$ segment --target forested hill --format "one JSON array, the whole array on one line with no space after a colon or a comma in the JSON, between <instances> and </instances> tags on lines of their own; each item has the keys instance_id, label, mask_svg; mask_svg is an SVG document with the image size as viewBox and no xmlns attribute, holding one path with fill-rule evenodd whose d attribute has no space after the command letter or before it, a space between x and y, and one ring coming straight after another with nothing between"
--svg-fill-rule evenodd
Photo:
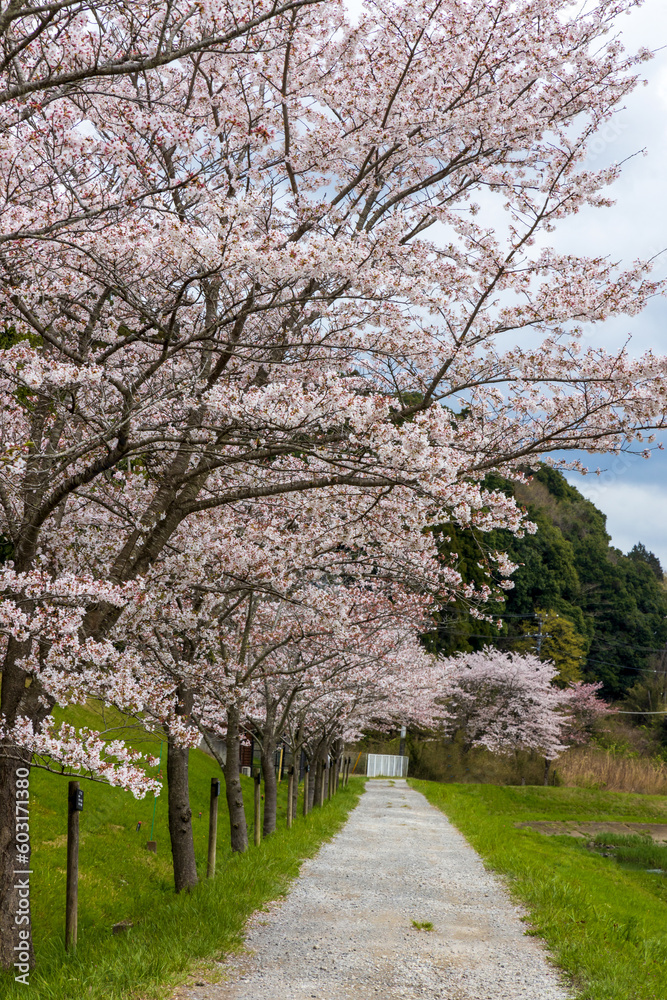
<instances>
[{"instance_id":1,"label":"forested hill","mask_svg":"<svg viewBox=\"0 0 667 1000\"><path fill-rule=\"evenodd\" d=\"M504 530L483 535L455 529L450 524L438 529L443 554L452 560L468 581L481 582L485 550L499 549L508 552L513 561L522 564L512 577L516 587L508 593L505 605L494 605L503 621L502 632L469 616L463 605L441 609L435 631L425 638L427 645L445 654L478 648L491 642L507 649L536 650L539 644L542 657L554 659L566 680L579 676L603 681L607 696L620 696L646 672L662 666L667 642L667 591L659 559L639 543L626 555L610 545L605 515L566 481L562 474L545 466L525 485L510 484L496 477L488 485L514 495L538 526L537 534L519 540Z\"/></svg>"}]
</instances>

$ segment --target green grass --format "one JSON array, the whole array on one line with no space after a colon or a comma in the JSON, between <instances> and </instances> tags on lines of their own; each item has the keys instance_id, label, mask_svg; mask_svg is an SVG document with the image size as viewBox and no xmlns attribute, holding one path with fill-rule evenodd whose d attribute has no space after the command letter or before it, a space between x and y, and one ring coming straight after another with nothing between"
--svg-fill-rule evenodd
<instances>
[{"instance_id":1,"label":"green grass","mask_svg":"<svg viewBox=\"0 0 667 1000\"><path fill-rule=\"evenodd\" d=\"M654 843L649 835L622 835L610 833L600 833L595 836L593 843L595 847L600 849L620 863L632 865L646 869L658 869L667 870L667 845Z\"/></svg>"},{"instance_id":2,"label":"green grass","mask_svg":"<svg viewBox=\"0 0 667 1000\"><path fill-rule=\"evenodd\" d=\"M223 784L219 807L216 878L205 881L210 777L222 777L217 763L201 751L191 752L190 785L196 857L201 883L190 893L174 894L167 820L166 789L155 801L152 796L138 802L131 794L98 783L82 782L86 798L80 820L78 946L75 956L64 951L67 778L33 770L30 785L32 859L31 896L36 964L27 987L13 982L13 975L0 973L0 998L28 997L43 1000L117 1000L132 996L160 996L160 986L179 981L196 963L212 963L241 944L245 921L254 910L283 894L304 858L310 856L339 829L363 788L362 778L352 778L349 786L304 819L300 812L289 832L285 827L287 782L279 784L278 830L258 848L252 846L252 822L249 829L251 847L244 856L232 855L228 845L229 827ZM253 810L253 779L242 778L246 809ZM155 803L156 855L146 851ZM131 920L133 927L119 935L112 935L112 925ZM79 709L77 723L100 722Z\"/></svg>"},{"instance_id":3,"label":"green grass","mask_svg":"<svg viewBox=\"0 0 667 1000\"><path fill-rule=\"evenodd\" d=\"M667 797L635 795L572 788L506 787L487 785L447 785L410 779L410 784L453 821L489 866L506 878L512 894L526 906L529 914L529 934L538 934L546 941L557 964L569 975L581 1000L664 1000L667 996L667 877L638 870L625 870L612 858L590 851L585 840L568 836L546 836L529 829L516 829L514 823L536 820L667 822ZM642 844L624 844L625 851L639 851Z\"/></svg>"},{"instance_id":4,"label":"green grass","mask_svg":"<svg viewBox=\"0 0 667 1000\"><path fill-rule=\"evenodd\" d=\"M434 924L430 921L418 921L412 920L411 923L413 927L417 930L422 930L430 932L434 930Z\"/></svg>"}]
</instances>

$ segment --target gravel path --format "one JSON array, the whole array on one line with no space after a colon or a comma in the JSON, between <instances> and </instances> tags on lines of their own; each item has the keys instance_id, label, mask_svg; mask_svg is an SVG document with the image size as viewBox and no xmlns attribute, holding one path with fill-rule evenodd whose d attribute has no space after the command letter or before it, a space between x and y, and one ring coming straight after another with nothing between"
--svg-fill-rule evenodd
<instances>
[{"instance_id":1,"label":"gravel path","mask_svg":"<svg viewBox=\"0 0 667 1000\"><path fill-rule=\"evenodd\" d=\"M182 996L188 1000L439 1000L566 1000L570 997L536 939L526 936L521 910L512 903L498 879L485 870L477 854L439 811L402 781L368 781L367 790L342 831L311 860L306 861L286 900L252 919L247 939L248 957L229 969L227 983L190 989ZM432 922L433 931L415 930L411 920Z\"/></svg>"}]
</instances>

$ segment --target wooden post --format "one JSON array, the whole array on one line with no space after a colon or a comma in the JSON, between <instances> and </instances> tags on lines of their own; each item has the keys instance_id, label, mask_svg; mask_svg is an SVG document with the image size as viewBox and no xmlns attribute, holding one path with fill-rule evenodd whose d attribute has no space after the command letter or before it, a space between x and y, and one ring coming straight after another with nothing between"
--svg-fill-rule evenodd
<instances>
[{"instance_id":1,"label":"wooden post","mask_svg":"<svg viewBox=\"0 0 667 1000\"><path fill-rule=\"evenodd\" d=\"M334 790L336 794L339 790L340 772L342 764L342 759L339 755L335 761L335 772L334 783L335 785Z\"/></svg>"},{"instance_id":2,"label":"wooden post","mask_svg":"<svg viewBox=\"0 0 667 1000\"><path fill-rule=\"evenodd\" d=\"M346 766L346 771L345 782L346 788L349 783L350 772L351 768L352 760L351 762L351 757L348 756Z\"/></svg>"},{"instance_id":3,"label":"wooden post","mask_svg":"<svg viewBox=\"0 0 667 1000\"><path fill-rule=\"evenodd\" d=\"M254 845L258 847L261 842L261 775L258 769L254 779L255 783L254 792Z\"/></svg>"},{"instance_id":4,"label":"wooden post","mask_svg":"<svg viewBox=\"0 0 667 1000\"><path fill-rule=\"evenodd\" d=\"M79 839L79 813L83 807L83 793L80 789L79 781L69 781L68 786L67 860L66 885L66 924L65 943L67 951L75 951L77 943L78 903L78 861Z\"/></svg>"},{"instance_id":5,"label":"wooden post","mask_svg":"<svg viewBox=\"0 0 667 1000\"><path fill-rule=\"evenodd\" d=\"M211 878L215 875L216 859L217 833L218 805L218 800L220 792L220 781L213 777L211 780L210 799L209 821L208 857L207 864L207 878Z\"/></svg>"},{"instance_id":6,"label":"wooden post","mask_svg":"<svg viewBox=\"0 0 667 1000\"><path fill-rule=\"evenodd\" d=\"M282 779L283 771L283 764L284 748L281 744L280 751L280 760L278 768L277 783L281 783Z\"/></svg>"},{"instance_id":7,"label":"wooden post","mask_svg":"<svg viewBox=\"0 0 667 1000\"><path fill-rule=\"evenodd\" d=\"M288 775L287 811L287 828L290 829L293 821L293 796L295 769L293 765L289 768Z\"/></svg>"},{"instance_id":8,"label":"wooden post","mask_svg":"<svg viewBox=\"0 0 667 1000\"><path fill-rule=\"evenodd\" d=\"M303 790L304 795L303 810L303 814L304 818L308 813L309 785L309 765L306 764L304 769Z\"/></svg>"},{"instance_id":9,"label":"wooden post","mask_svg":"<svg viewBox=\"0 0 667 1000\"><path fill-rule=\"evenodd\" d=\"M320 807L323 806L325 797L326 766L324 761L319 761L318 765L321 769L320 791L319 796L319 803Z\"/></svg>"}]
</instances>

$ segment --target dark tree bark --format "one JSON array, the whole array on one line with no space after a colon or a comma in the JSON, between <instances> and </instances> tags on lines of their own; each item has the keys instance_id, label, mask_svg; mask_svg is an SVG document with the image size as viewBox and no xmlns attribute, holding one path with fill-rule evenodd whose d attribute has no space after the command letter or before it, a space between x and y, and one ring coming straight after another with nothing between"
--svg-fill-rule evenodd
<instances>
[{"instance_id":1,"label":"dark tree bark","mask_svg":"<svg viewBox=\"0 0 667 1000\"><path fill-rule=\"evenodd\" d=\"M176 892L194 887L198 882L195 857L192 826L192 814L189 801L189 778L188 774L189 750L178 747L172 737L167 733L168 819L172 853L175 886ZM176 710L177 715L187 718L192 711L193 695L183 684L177 690L178 700Z\"/></svg>"},{"instance_id":2,"label":"dark tree bark","mask_svg":"<svg viewBox=\"0 0 667 1000\"><path fill-rule=\"evenodd\" d=\"M176 892L192 888L198 881L196 868L189 796L188 768L189 750L176 746L172 738L168 736L167 745L168 813L169 829L173 862L174 879Z\"/></svg>"},{"instance_id":3,"label":"dark tree bark","mask_svg":"<svg viewBox=\"0 0 667 1000\"><path fill-rule=\"evenodd\" d=\"M19 901L27 899L25 882L29 875L15 875L17 871L30 871L30 849L25 854L17 848L17 834L21 834L21 841L29 846L31 840L25 840L26 833L30 836L31 827L29 812L29 777L31 756L8 739L0 742L0 968L21 974L20 970L13 968L17 958L16 946L25 944L29 955L27 964L32 968L34 964L31 923L24 920L25 904ZM27 682L28 676L18 664L27 651L27 646L10 637L2 667L2 683L0 693L0 719L10 726L23 714L39 725L49 712L52 700L44 696L35 681ZM27 940L18 930L27 930L29 934ZM25 864L18 860L19 855L28 859ZM21 775L17 776L17 768L21 768ZM16 922L17 912L21 923ZM21 787L17 789L17 777ZM17 822L26 825L17 827Z\"/></svg>"},{"instance_id":4,"label":"dark tree bark","mask_svg":"<svg viewBox=\"0 0 667 1000\"><path fill-rule=\"evenodd\" d=\"M315 789L317 769L317 764L315 760L311 760L309 764L308 801L308 812L312 811L314 805L317 800L316 797L316 789Z\"/></svg>"},{"instance_id":5,"label":"dark tree bark","mask_svg":"<svg viewBox=\"0 0 667 1000\"><path fill-rule=\"evenodd\" d=\"M300 769L298 764L294 764L294 771L293 793L292 800L292 812L293 820L297 815L299 788L299 773Z\"/></svg>"},{"instance_id":6,"label":"dark tree bark","mask_svg":"<svg viewBox=\"0 0 667 1000\"><path fill-rule=\"evenodd\" d=\"M320 759L316 758L313 763L311 773L311 783L313 787L313 805L318 805L321 797L321 790L323 775L322 763Z\"/></svg>"},{"instance_id":7,"label":"dark tree bark","mask_svg":"<svg viewBox=\"0 0 667 1000\"><path fill-rule=\"evenodd\" d=\"M229 812L230 824L230 838L232 851L242 853L246 851L248 846L247 828L242 789L240 778L240 755L239 712L237 708L230 708L227 713L226 757L224 771L227 804Z\"/></svg>"},{"instance_id":8,"label":"dark tree bark","mask_svg":"<svg viewBox=\"0 0 667 1000\"><path fill-rule=\"evenodd\" d=\"M312 782L313 786L313 803L319 805L323 800L323 793L325 798L327 792L326 783L328 780L329 776L326 766L329 748L326 735L323 735L314 750L311 766L311 778L315 777Z\"/></svg>"},{"instance_id":9,"label":"dark tree bark","mask_svg":"<svg viewBox=\"0 0 667 1000\"><path fill-rule=\"evenodd\" d=\"M339 786L339 776L342 757L342 748L343 744L341 739L337 739L333 745L334 766L333 789L333 794L337 793Z\"/></svg>"},{"instance_id":10,"label":"dark tree bark","mask_svg":"<svg viewBox=\"0 0 667 1000\"><path fill-rule=\"evenodd\" d=\"M264 803L263 834L264 838L274 832L276 828L277 804L277 784L275 768L275 742L265 737L262 742L261 762L264 781L264 792L265 798Z\"/></svg>"},{"instance_id":11,"label":"dark tree bark","mask_svg":"<svg viewBox=\"0 0 667 1000\"><path fill-rule=\"evenodd\" d=\"M11 822L3 822L0 828L0 899L2 903L0 914L0 968L13 971L17 975L24 973L26 968L14 968L14 963L27 952L28 962L19 962L21 966L34 967L34 955L31 932L30 901L30 850L25 853L19 852L16 837L17 833L29 833L29 799L25 794L28 781L30 757L9 742L3 742L0 746L0 815L4 819L11 818ZM17 788L17 771L21 769L19 782L23 787ZM20 945L25 945L24 951L19 953L15 949ZM19 931L27 931L30 936L19 935Z\"/></svg>"}]
</instances>

